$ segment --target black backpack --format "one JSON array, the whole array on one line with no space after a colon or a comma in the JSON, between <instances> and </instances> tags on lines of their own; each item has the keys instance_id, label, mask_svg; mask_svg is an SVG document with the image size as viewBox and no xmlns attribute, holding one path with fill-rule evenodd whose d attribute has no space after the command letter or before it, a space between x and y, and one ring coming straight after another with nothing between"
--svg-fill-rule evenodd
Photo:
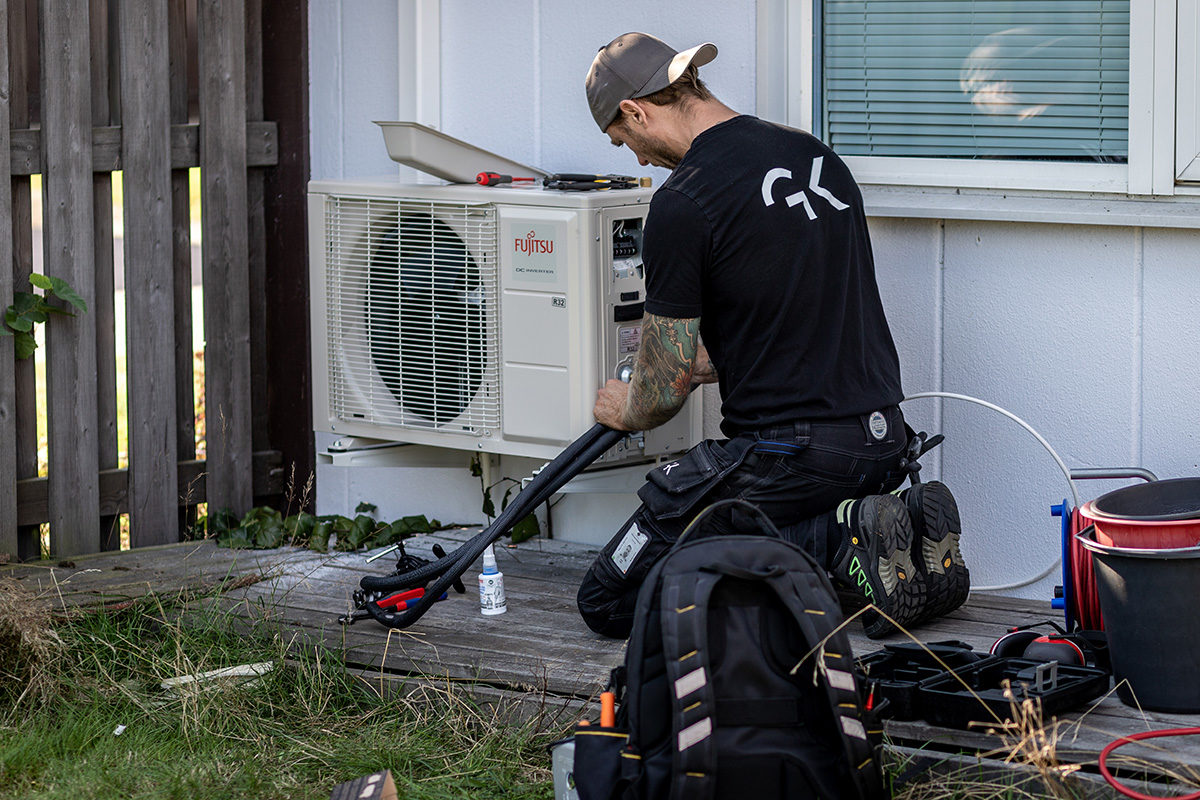
<instances>
[{"instance_id":1,"label":"black backpack","mask_svg":"<svg viewBox=\"0 0 1200 800\"><path fill-rule=\"evenodd\" d=\"M804 550L782 539L764 513L742 500L720 501L704 511L648 575L638 595L637 614L624 665L614 670L613 687L621 701L615 728L581 727L575 731L574 779L581 800L705 800L709 798L870 799L885 797L877 755L878 731L869 731L846 634L838 629L843 616L827 575ZM687 539L701 518L717 507L735 503L751 507L773 535L721 535Z\"/></svg>"}]
</instances>

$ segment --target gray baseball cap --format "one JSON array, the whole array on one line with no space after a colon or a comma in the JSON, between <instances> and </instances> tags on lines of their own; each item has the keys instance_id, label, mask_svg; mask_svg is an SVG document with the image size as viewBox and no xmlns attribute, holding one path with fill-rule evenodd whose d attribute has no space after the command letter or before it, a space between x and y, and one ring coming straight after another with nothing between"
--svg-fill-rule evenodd
<instances>
[{"instance_id":1,"label":"gray baseball cap","mask_svg":"<svg viewBox=\"0 0 1200 800\"><path fill-rule=\"evenodd\" d=\"M618 117L621 101L650 95L665 88L681 76L690 63L698 67L713 61L717 54L717 48L711 41L683 51L676 51L660 39L644 33L632 32L618 37L599 50L588 72L585 84L587 97L594 120L603 132Z\"/></svg>"}]
</instances>

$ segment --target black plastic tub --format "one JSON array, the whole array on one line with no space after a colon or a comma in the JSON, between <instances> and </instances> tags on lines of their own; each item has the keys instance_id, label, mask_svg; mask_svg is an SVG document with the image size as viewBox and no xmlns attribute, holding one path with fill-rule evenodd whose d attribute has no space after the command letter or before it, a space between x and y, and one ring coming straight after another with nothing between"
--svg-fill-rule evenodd
<instances>
[{"instance_id":1,"label":"black plastic tub","mask_svg":"<svg viewBox=\"0 0 1200 800\"><path fill-rule=\"evenodd\" d=\"M1146 521L1159 521L1200 519L1200 477L1188 477L1147 483L1125 487L1105 494L1093 501L1092 506L1097 514L1115 519Z\"/></svg>"},{"instance_id":2,"label":"black plastic tub","mask_svg":"<svg viewBox=\"0 0 1200 800\"><path fill-rule=\"evenodd\" d=\"M1104 670L1091 667L1043 662L1035 659L990 656L982 660L941 676L924 680L919 685L919 700L925 721L938 726L965 729L973 722L994 723L1012 718L1014 701L1017 705L1027 699L1039 701L1044 718L1083 708L1108 690L1109 674Z\"/></svg>"},{"instance_id":3,"label":"black plastic tub","mask_svg":"<svg viewBox=\"0 0 1200 800\"><path fill-rule=\"evenodd\" d=\"M1099 596L1118 694L1126 705L1157 711L1176 713L1200 713L1200 553L1200 547L1145 549L1109 546L1098 543L1091 528L1078 534L1079 543L1092 553Z\"/></svg>"}]
</instances>

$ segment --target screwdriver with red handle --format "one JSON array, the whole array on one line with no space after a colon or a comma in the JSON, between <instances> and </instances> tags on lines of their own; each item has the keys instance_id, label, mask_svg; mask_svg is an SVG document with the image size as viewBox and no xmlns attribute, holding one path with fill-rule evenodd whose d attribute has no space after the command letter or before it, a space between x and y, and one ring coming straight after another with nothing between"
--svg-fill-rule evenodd
<instances>
[{"instance_id":1,"label":"screwdriver with red handle","mask_svg":"<svg viewBox=\"0 0 1200 800\"><path fill-rule=\"evenodd\" d=\"M511 183L522 182L533 182L537 179L533 177L519 177L491 172L479 172L476 177L476 183L485 186Z\"/></svg>"}]
</instances>

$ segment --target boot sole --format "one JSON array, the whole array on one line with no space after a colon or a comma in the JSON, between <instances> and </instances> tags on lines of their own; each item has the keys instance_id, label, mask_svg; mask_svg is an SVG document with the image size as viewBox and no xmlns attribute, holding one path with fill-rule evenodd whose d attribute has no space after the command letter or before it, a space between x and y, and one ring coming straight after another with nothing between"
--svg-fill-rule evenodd
<instances>
[{"instance_id":1,"label":"boot sole","mask_svg":"<svg viewBox=\"0 0 1200 800\"><path fill-rule=\"evenodd\" d=\"M947 486L936 481L916 485L908 492L907 503L915 534L920 546L914 550L920 553L918 568L922 573L927 587L927 605L922 620L943 616L961 606L968 597L970 589L970 574L960 551L961 523L957 505Z\"/></svg>"},{"instance_id":2,"label":"boot sole","mask_svg":"<svg viewBox=\"0 0 1200 800\"><path fill-rule=\"evenodd\" d=\"M894 502L882 502L864 511L861 528L873 532L877 539L872 548L874 561L871 568L878 585L883 588L886 597L875 603L892 621L871 610L863 614L864 630L868 638L876 639L896 631L895 625L908 626L918 621L926 605L926 586L913 564L911 547L914 540L914 532L904 505L897 497Z\"/></svg>"}]
</instances>

